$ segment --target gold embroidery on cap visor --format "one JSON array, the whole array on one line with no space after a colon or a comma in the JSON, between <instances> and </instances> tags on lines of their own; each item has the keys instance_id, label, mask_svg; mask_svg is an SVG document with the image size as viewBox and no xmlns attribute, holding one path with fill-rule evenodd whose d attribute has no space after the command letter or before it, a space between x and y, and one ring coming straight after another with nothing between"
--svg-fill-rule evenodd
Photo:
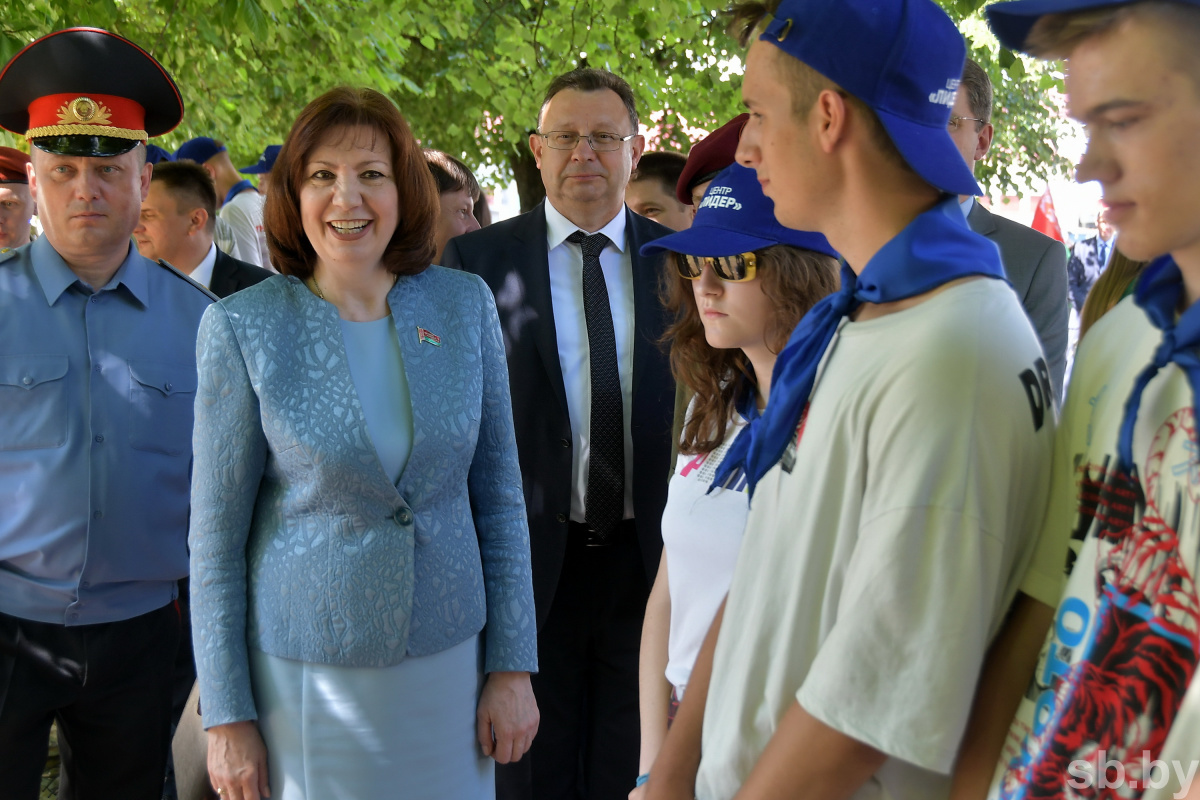
<instances>
[{"instance_id":1,"label":"gold embroidery on cap visor","mask_svg":"<svg viewBox=\"0 0 1200 800\"><path fill-rule=\"evenodd\" d=\"M106 136L116 138L145 141L149 139L146 131L121 128L110 125L111 119L111 109L87 97L80 97L60 107L57 113L60 124L29 129L24 136L28 140L41 137L80 135L91 136Z\"/></svg>"},{"instance_id":2,"label":"gold embroidery on cap visor","mask_svg":"<svg viewBox=\"0 0 1200 800\"><path fill-rule=\"evenodd\" d=\"M683 254L678 254L676 261L680 276L689 280L698 280L701 276L704 266L709 266L717 277L726 282L746 282L756 278L756 257L753 251L737 255L718 257L701 257Z\"/></svg>"}]
</instances>

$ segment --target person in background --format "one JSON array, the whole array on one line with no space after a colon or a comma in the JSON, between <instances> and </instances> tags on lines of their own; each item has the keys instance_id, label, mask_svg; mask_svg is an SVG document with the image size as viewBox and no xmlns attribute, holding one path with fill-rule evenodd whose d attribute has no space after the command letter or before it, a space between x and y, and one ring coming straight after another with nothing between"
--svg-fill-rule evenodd
<instances>
[{"instance_id":1,"label":"person in background","mask_svg":"<svg viewBox=\"0 0 1200 800\"><path fill-rule=\"evenodd\" d=\"M155 165L165 162L174 162L175 158L173 153L157 145L151 144L146 145L146 159L148 163Z\"/></svg>"},{"instance_id":2,"label":"person in background","mask_svg":"<svg viewBox=\"0 0 1200 800\"><path fill-rule=\"evenodd\" d=\"M269 194L270 188L271 173L282 145L267 145L257 162L251 165L238 169L239 174L259 175L258 192L265 196Z\"/></svg>"},{"instance_id":3,"label":"person in background","mask_svg":"<svg viewBox=\"0 0 1200 800\"><path fill-rule=\"evenodd\" d=\"M229 256L216 247L213 236L216 220L216 193L208 173L196 163L184 161L158 164L153 171L149 191L142 203L139 223L133 234L140 253L151 260L163 260L209 290L220 299L268 278L273 273Z\"/></svg>"},{"instance_id":4,"label":"person in background","mask_svg":"<svg viewBox=\"0 0 1200 800\"><path fill-rule=\"evenodd\" d=\"M451 238L479 229L480 225L474 215L474 208L481 195L479 184L470 169L459 160L441 151L426 148L423 152L438 189L440 210L435 237L435 248L434 263L441 264L446 244Z\"/></svg>"},{"instance_id":5,"label":"person in background","mask_svg":"<svg viewBox=\"0 0 1200 800\"><path fill-rule=\"evenodd\" d=\"M190 536L194 643L212 786L230 800L395 797L417 800L485 800L494 794L493 764L519 760L537 731L538 715L528 676L537 669L536 633L527 524L512 420L504 346L492 293L479 277L431 265L437 193L419 146L393 102L374 90L341 87L325 93L303 109L280 150L267 211L272 259L284 273L223 299L204 316L199 337L194 474Z\"/></svg>"},{"instance_id":6,"label":"person in background","mask_svg":"<svg viewBox=\"0 0 1200 800\"><path fill-rule=\"evenodd\" d=\"M28 244L33 239L31 219L37 212L36 204L29 191L27 165L31 162L28 154L14 148L0 147L0 253Z\"/></svg>"},{"instance_id":7,"label":"person in background","mask_svg":"<svg viewBox=\"0 0 1200 800\"><path fill-rule=\"evenodd\" d=\"M694 216L701 200L714 177L734 162L734 156L742 130L749 118L748 114L744 113L735 117L694 145L689 151L686 164L676 184L675 193L679 202L691 206L691 212Z\"/></svg>"},{"instance_id":8,"label":"person in background","mask_svg":"<svg viewBox=\"0 0 1200 800\"><path fill-rule=\"evenodd\" d=\"M1077 312L1081 311L1087 296L1095 282L1107 267L1115 249L1114 229L1103 210L1096 215L1095 235L1080 240L1072 247L1067 269L1070 287L1071 300Z\"/></svg>"},{"instance_id":9,"label":"person in background","mask_svg":"<svg viewBox=\"0 0 1200 800\"><path fill-rule=\"evenodd\" d=\"M481 229L492 225L492 215L487 195L482 192L476 201L473 208L473 213Z\"/></svg>"},{"instance_id":10,"label":"person in background","mask_svg":"<svg viewBox=\"0 0 1200 800\"><path fill-rule=\"evenodd\" d=\"M999 249L1006 276L1016 292L1037 333L1045 354L1055 397L1061 399L1067 362L1069 306L1067 292L1066 250L1062 243L1028 227L992 213L972 196L960 196L960 206L971 229L993 241ZM987 73L973 60L967 59L951 112L949 133L973 174L977 165L990 151L994 133L992 121L993 87Z\"/></svg>"},{"instance_id":11,"label":"person in background","mask_svg":"<svg viewBox=\"0 0 1200 800\"><path fill-rule=\"evenodd\" d=\"M641 776L630 800L639 796L686 685L702 641L729 586L749 508L745 481L709 491L711 480L734 439L767 404L774 361L799 320L816 302L837 289L837 256L823 236L785 228L776 221L772 202L763 195L753 170L734 164L715 178L689 230L659 239L644 247L644 252L668 251L664 272L665 304L675 320L662 339L670 343L672 371L678 384L689 386L693 394L663 516L664 554L648 601L640 646ZM707 197L733 200L708 203Z\"/></svg>"},{"instance_id":12,"label":"person in background","mask_svg":"<svg viewBox=\"0 0 1200 800\"><path fill-rule=\"evenodd\" d=\"M497 298L505 339L533 555L540 672L533 678L543 729L526 759L497 770L498 795L505 800L574 800L583 785L590 800L623 800L638 773L638 647L646 599L662 550L660 523L670 469L670 413L674 389L665 352L658 344L666 318L658 298L659 260L640 256L639 247L672 231L626 209L624 189L643 149L633 91L625 80L608 71L579 68L551 80L529 143L546 190L546 200L530 212L449 241L444 262L482 276Z\"/></svg>"},{"instance_id":13,"label":"person in background","mask_svg":"<svg viewBox=\"0 0 1200 800\"><path fill-rule=\"evenodd\" d=\"M213 179L219 201L219 215L232 229L239 259L260 267L273 270L270 262L263 219L265 198L249 180L243 178L234 167L225 145L209 137L196 137L184 143L175 153L175 161L190 160L203 166Z\"/></svg>"},{"instance_id":14,"label":"person in background","mask_svg":"<svg viewBox=\"0 0 1200 800\"><path fill-rule=\"evenodd\" d=\"M687 160L683 155L671 152L649 152L643 154L626 188L625 202L634 213L650 218L676 231L684 230L689 226L694 215L694 208L679 201L673 193Z\"/></svg>"},{"instance_id":15,"label":"person in background","mask_svg":"<svg viewBox=\"0 0 1200 800\"><path fill-rule=\"evenodd\" d=\"M57 726L60 750L60 797L159 800L163 790L172 715L173 666L181 630L177 583L187 572L188 502L196 380L195 341L201 317L214 298L179 273L140 256L130 240L154 168L146 162L145 139L170 132L184 116L179 91L165 69L140 47L105 30L78 28L50 33L19 51L0 72L0 126L25 137L32 147L30 186L45 231L34 243L0 256L0 590L0 795L9 800L37 799L52 722Z\"/></svg>"}]
</instances>

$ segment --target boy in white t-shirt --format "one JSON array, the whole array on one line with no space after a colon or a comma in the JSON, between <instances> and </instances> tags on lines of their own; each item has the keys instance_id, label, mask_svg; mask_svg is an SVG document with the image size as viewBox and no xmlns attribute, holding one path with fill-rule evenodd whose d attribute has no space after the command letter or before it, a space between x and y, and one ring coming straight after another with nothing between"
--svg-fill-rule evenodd
<instances>
[{"instance_id":1,"label":"boy in white t-shirt","mask_svg":"<svg viewBox=\"0 0 1200 800\"><path fill-rule=\"evenodd\" d=\"M1014 613L988 659L956 777L956 798L1181 797L1200 766L1200 696L1195 677L1200 656L1200 603L1195 582L1200 563L1200 479L1193 395L1200 379L1200 155L1195 136L1200 127L1200 1L1033 0L993 5L986 11L992 28L1004 46L1067 61L1068 112L1086 126L1090 144L1078 168L1079 181L1098 180L1103 187L1107 217L1119 231L1121 251L1133 259L1155 260L1144 272L1135 291L1096 324L1080 344L1055 446L1050 499L1036 552Z\"/></svg>"},{"instance_id":2,"label":"boy in white t-shirt","mask_svg":"<svg viewBox=\"0 0 1200 800\"><path fill-rule=\"evenodd\" d=\"M742 135L738 161L754 167L781 224L822 232L843 256L842 290L808 312L776 362L769 405L724 459L717 481L730 469L744 468L754 495L730 592L694 667L686 696L650 776L648 797L659 798L875 797L925 799L944 797L984 653L1012 598L1044 503L1056 412L1048 371L1034 332L1004 277L996 247L967 228L954 195L979 192L946 129L965 58L965 45L953 24L931 0L784 0L747 56L743 96L752 116Z\"/></svg>"}]
</instances>

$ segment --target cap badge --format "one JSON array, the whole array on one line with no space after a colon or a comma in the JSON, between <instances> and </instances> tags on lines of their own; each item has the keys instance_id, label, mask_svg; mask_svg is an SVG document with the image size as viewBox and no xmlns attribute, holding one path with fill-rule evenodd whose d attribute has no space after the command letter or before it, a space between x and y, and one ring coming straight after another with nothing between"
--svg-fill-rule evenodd
<instances>
[{"instance_id":1,"label":"cap badge","mask_svg":"<svg viewBox=\"0 0 1200 800\"><path fill-rule=\"evenodd\" d=\"M111 111L105 106L87 97L80 97L64 105L58 111L59 124L64 125L80 124L87 125L108 125L111 121Z\"/></svg>"}]
</instances>

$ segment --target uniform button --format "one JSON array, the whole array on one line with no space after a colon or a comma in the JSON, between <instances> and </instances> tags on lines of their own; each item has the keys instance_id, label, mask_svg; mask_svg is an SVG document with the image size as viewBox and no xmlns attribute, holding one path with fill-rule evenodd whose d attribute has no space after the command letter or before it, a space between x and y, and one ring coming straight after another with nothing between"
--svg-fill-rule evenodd
<instances>
[{"instance_id":1,"label":"uniform button","mask_svg":"<svg viewBox=\"0 0 1200 800\"><path fill-rule=\"evenodd\" d=\"M30 376L26 376L22 378L22 384L27 386L32 384L33 380Z\"/></svg>"},{"instance_id":2,"label":"uniform button","mask_svg":"<svg viewBox=\"0 0 1200 800\"><path fill-rule=\"evenodd\" d=\"M95 303L96 303L98 298L94 293L90 298L90 302Z\"/></svg>"},{"instance_id":3,"label":"uniform button","mask_svg":"<svg viewBox=\"0 0 1200 800\"><path fill-rule=\"evenodd\" d=\"M104 439L104 435L96 435L95 438L95 442L99 443L103 443Z\"/></svg>"},{"instance_id":4,"label":"uniform button","mask_svg":"<svg viewBox=\"0 0 1200 800\"><path fill-rule=\"evenodd\" d=\"M559 523L563 523L567 522L567 515L559 513L556 518Z\"/></svg>"},{"instance_id":5,"label":"uniform button","mask_svg":"<svg viewBox=\"0 0 1200 800\"><path fill-rule=\"evenodd\" d=\"M406 526L412 523L413 517L411 510L407 508L402 508L396 512L395 517L396 522L402 525Z\"/></svg>"},{"instance_id":6,"label":"uniform button","mask_svg":"<svg viewBox=\"0 0 1200 800\"><path fill-rule=\"evenodd\" d=\"M570 446L570 441L566 438L560 439L560 443L563 448L569 448Z\"/></svg>"},{"instance_id":7,"label":"uniform button","mask_svg":"<svg viewBox=\"0 0 1200 800\"><path fill-rule=\"evenodd\" d=\"M164 390L168 392L172 391L173 384L169 382L168 382L164 384Z\"/></svg>"},{"instance_id":8,"label":"uniform button","mask_svg":"<svg viewBox=\"0 0 1200 800\"><path fill-rule=\"evenodd\" d=\"M104 513L100 510L95 510L93 513L93 518L98 519L102 518L103 514Z\"/></svg>"}]
</instances>

